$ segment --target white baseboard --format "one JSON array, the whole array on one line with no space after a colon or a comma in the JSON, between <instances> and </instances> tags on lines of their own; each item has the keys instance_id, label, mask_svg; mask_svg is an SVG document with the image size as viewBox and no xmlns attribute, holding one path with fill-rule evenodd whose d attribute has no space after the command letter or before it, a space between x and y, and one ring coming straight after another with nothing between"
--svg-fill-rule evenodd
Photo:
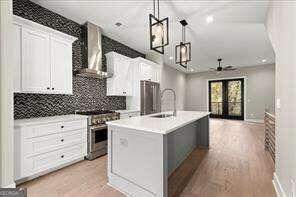
<instances>
[{"instance_id":1,"label":"white baseboard","mask_svg":"<svg viewBox=\"0 0 296 197\"><path fill-rule=\"evenodd\" d=\"M248 122L257 123L262 123L263 125L264 121L263 119L247 119L244 121Z\"/></svg>"},{"instance_id":2,"label":"white baseboard","mask_svg":"<svg viewBox=\"0 0 296 197\"><path fill-rule=\"evenodd\" d=\"M274 178L272 182L273 182L274 187L276 191L277 197L286 197L286 195L282 187L276 174L275 172L274 174Z\"/></svg>"},{"instance_id":3,"label":"white baseboard","mask_svg":"<svg viewBox=\"0 0 296 197\"><path fill-rule=\"evenodd\" d=\"M15 183L11 183L11 184L5 186L2 188L16 188L16 184Z\"/></svg>"}]
</instances>

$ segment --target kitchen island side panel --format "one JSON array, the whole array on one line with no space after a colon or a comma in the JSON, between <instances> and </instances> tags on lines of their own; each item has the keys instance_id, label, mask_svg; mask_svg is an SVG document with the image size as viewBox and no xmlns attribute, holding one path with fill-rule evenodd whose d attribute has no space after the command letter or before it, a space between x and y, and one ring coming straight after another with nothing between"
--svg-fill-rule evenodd
<instances>
[{"instance_id":1,"label":"kitchen island side panel","mask_svg":"<svg viewBox=\"0 0 296 197\"><path fill-rule=\"evenodd\" d=\"M189 124L170 133L166 135L167 137L167 141L168 153L167 157L168 165L168 175L175 171L175 170L187 157L197 146L197 129L198 121Z\"/></svg>"},{"instance_id":2,"label":"kitchen island side panel","mask_svg":"<svg viewBox=\"0 0 296 197\"><path fill-rule=\"evenodd\" d=\"M189 155L194 149L199 148L209 148L209 116L205 117L200 119L196 121L174 131L168 134L167 135L167 140L168 154L167 158L168 162L168 175L175 171L175 170Z\"/></svg>"},{"instance_id":3,"label":"kitchen island side panel","mask_svg":"<svg viewBox=\"0 0 296 197\"><path fill-rule=\"evenodd\" d=\"M210 142L209 134L210 130L209 120L209 116L205 116L197 121L197 134L196 138L197 142L197 147L200 148L209 148Z\"/></svg>"},{"instance_id":4,"label":"kitchen island side panel","mask_svg":"<svg viewBox=\"0 0 296 197\"><path fill-rule=\"evenodd\" d=\"M108 184L119 190L129 196L154 197L167 197L167 168L165 159L167 154L166 152L167 148L166 147L167 141L164 135L115 126L109 124L108 129Z\"/></svg>"}]
</instances>

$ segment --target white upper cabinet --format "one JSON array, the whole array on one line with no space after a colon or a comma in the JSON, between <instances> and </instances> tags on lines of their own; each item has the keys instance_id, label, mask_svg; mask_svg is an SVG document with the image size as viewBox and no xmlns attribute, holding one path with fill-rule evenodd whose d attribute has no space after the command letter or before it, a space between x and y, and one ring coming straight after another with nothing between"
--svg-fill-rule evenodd
<instances>
[{"instance_id":1,"label":"white upper cabinet","mask_svg":"<svg viewBox=\"0 0 296 197\"><path fill-rule=\"evenodd\" d=\"M107 96L132 96L132 85L133 81L132 76L132 68L130 62L131 62L131 58L122 55L114 52L111 52L106 54L107 62L107 72L111 73L114 75L112 77L107 79Z\"/></svg>"},{"instance_id":2,"label":"white upper cabinet","mask_svg":"<svg viewBox=\"0 0 296 197\"><path fill-rule=\"evenodd\" d=\"M135 67L139 67L139 77L136 77L140 80L146 80L155 82L160 83L161 70L161 66L155 63L150 61L143 58L136 58L135 61L137 63L133 64ZM137 70L137 68L134 69Z\"/></svg>"},{"instance_id":3,"label":"white upper cabinet","mask_svg":"<svg viewBox=\"0 0 296 197\"><path fill-rule=\"evenodd\" d=\"M144 63L140 63L139 66L140 71L139 75L140 73L140 78L143 80L147 80L152 81L152 69L151 65Z\"/></svg>"},{"instance_id":4,"label":"white upper cabinet","mask_svg":"<svg viewBox=\"0 0 296 197\"><path fill-rule=\"evenodd\" d=\"M141 57L140 57L133 59L131 63L132 71L133 90L132 97L127 97L126 101L127 109L132 110L140 110L140 81L142 80L146 80L155 82L160 83L161 81L161 76L162 66Z\"/></svg>"},{"instance_id":5,"label":"white upper cabinet","mask_svg":"<svg viewBox=\"0 0 296 197\"><path fill-rule=\"evenodd\" d=\"M76 39L76 38L22 18L14 16L14 29L13 33L15 37L13 44L16 52L14 55L14 92L34 93L55 94L72 94L72 44Z\"/></svg>"},{"instance_id":6,"label":"white upper cabinet","mask_svg":"<svg viewBox=\"0 0 296 197\"><path fill-rule=\"evenodd\" d=\"M22 86L21 84L22 91L29 92L45 92L50 91L50 72L49 39L49 35L40 33L39 32L24 28L22 28L22 70L21 68L22 74Z\"/></svg>"},{"instance_id":7,"label":"white upper cabinet","mask_svg":"<svg viewBox=\"0 0 296 197\"><path fill-rule=\"evenodd\" d=\"M63 39L60 39L56 37L51 37L51 86L51 90L56 93L67 94L72 94L72 44L68 42Z\"/></svg>"}]
</instances>

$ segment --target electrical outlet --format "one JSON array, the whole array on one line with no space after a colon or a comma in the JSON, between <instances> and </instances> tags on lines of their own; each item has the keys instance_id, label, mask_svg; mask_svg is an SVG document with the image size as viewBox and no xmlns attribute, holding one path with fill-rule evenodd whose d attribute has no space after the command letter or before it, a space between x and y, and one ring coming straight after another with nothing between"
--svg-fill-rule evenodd
<instances>
[{"instance_id":1,"label":"electrical outlet","mask_svg":"<svg viewBox=\"0 0 296 197\"><path fill-rule=\"evenodd\" d=\"M124 138L120 138L120 145L124 147L127 147L128 145L128 140Z\"/></svg>"},{"instance_id":2,"label":"electrical outlet","mask_svg":"<svg viewBox=\"0 0 296 197\"><path fill-rule=\"evenodd\" d=\"M293 179L291 179L291 195L292 197L296 197L296 192L295 183Z\"/></svg>"},{"instance_id":3,"label":"electrical outlet","mask_svg":"<svg viewBox=\"0 0 296 197\"><path fill-rule=\"evenodd\" d=\"M276 99L276 108L279 109L281 108L281 100L280 99Z\"/></svg>"}]
</instances>

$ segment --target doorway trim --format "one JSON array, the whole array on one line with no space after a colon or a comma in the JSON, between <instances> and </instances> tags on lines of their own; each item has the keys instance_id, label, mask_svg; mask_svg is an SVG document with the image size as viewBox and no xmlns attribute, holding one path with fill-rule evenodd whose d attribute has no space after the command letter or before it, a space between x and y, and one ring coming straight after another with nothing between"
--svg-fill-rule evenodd
<instances>
[{"instance_id":1,"label":"doorway trim","mask_svg":"<svg viewBox=\"0 0 296 197\"><path fill-rule=\"evenodd\" d=\"M244 90L244 120L242 121L247 121L247 104L246 106L247 100L247 76L239 76L237 77L226 77L216 78L206 79L207 84L206 87L206 101L207 111L209 111L209 85L208 85L210 81L224 80L233 79L244 79L244 88L243 86Z\"/></svg>"}]
</instances>

